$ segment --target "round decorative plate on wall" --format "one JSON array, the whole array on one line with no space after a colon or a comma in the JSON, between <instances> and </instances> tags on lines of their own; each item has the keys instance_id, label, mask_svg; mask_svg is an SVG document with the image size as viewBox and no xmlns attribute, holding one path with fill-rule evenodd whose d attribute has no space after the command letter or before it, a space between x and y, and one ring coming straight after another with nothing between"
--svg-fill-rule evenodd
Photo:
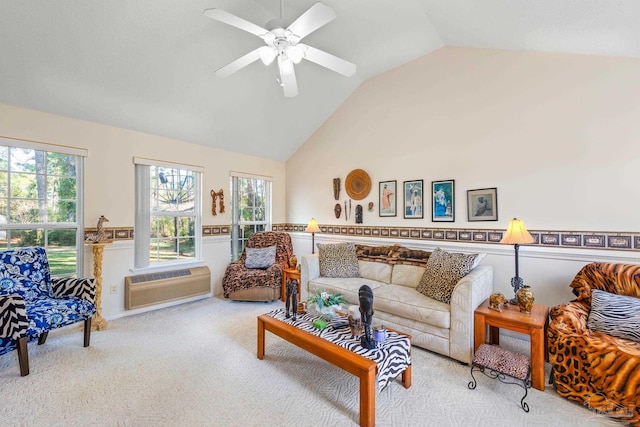
<instances>
[{"instance_id":1,"label":"round decorative plate on wall","mask_svg":"<svg viewBox=\"0 0 640 427\"><path fill-rule=\"evenodd\" d=\"M345 188L347 193L352 199L357 200L361 200L365 198L369 193L371 188L371 180L368 174L364 170L360 169L355 169L348 174L346 178L345 184Z\"/></svg>"}]
</instances>

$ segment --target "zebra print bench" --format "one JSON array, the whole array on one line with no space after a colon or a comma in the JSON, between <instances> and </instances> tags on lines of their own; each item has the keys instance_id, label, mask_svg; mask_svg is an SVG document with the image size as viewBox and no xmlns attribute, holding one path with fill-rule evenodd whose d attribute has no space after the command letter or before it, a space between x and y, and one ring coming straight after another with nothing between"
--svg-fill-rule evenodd
<instances>
[{"instance_id":1,"label":"zebra print bench","mask_svg":"<svg viewBox=\"0 0 640 427\"><path fill-rule=\"evenodd\" d=\"M90 346L91 318L97 309L94 304L95 296L95 286L94 279L76 279L72 278L52 279L46 252L43 248L25 248L0 252L0 355L17 349L21 377L29 374L27 342L37 340L39 345L44 344L50 330L78 322L84 321L84 347Z\"/></svg>"}]
</instances>

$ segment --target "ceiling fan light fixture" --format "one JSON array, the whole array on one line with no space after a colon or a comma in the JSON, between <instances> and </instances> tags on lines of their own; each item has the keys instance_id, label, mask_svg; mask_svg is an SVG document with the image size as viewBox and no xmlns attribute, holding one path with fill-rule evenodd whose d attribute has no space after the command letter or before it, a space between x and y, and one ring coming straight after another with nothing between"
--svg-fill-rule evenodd
<instances>
[{"instance_id":1,"label":"ceiling fan light fixture","mask_svg":"<svg viewBox=\"0 0 640 427\"><path fill-rule=\"evenodd\" d=\"M263 46L258 49L259 55L260 53L260 58L264 65L268 66L272 63L276 56L277 55L273 48L267 47L268 46Z\"/></svg>"},{"instance_id":2,"label":"ceiling fan light fixture","mask_svg":"<svg viewBox=\"0 0 640 427\"><path fill-rule=\"evenodd\" d=\"M302 48L296 45L291 45L286 48L285 52L288 58L295 64L296 64L300 63L304 56L304 52Z\"/></svg>"}]
</instances>

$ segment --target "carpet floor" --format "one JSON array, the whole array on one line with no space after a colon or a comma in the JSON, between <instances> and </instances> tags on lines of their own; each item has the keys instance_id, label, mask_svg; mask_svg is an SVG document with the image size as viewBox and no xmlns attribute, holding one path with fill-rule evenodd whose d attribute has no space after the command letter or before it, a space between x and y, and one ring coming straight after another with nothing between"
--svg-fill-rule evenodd
<instances>
[{"instance_id":1,"label":"carpet floor","mask_svg":"<svg viewBox=\"0 0 640 427\"><path fill-rule=\"evenodd\" d=\"M16 352L0 356L0 426L354 426L359 422L359 399L357 378L269 333L266 337L266 354L263 361L256 358L256 316L282 306L282 302L266 303L246 303L210 298L190 303L111 321L107 330L92 333L91 347L82 348L82 333L74 326L51 332L45 345L29 344L30 376L20 378ZM549 384L543 392L531 388L526 400L531 410L526 414L520 407L523 388L501 383L477 373L478 386L474 391L467 388L470 368L451 359L414 347L412 351L412 388L405 389L398 378L376 396L376 425L381 426L619 426L623 425L558 396ZM514 350L527 352L527 342L506 336L500 343Z\"/></svg>"}]
</instances>

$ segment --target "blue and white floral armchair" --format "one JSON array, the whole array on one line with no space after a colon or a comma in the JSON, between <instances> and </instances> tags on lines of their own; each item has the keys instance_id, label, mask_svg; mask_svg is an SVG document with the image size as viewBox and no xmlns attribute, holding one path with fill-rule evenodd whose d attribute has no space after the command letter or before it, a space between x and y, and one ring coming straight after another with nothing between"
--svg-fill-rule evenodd
<instances>
[{"instance_id":1,"label":"blue and white floral armchair","mask_svg":"<svg viewBox=\"0 0 640 427\"><path fill-rule=\"evenodd\" d=\"M29 375L27 342L37 339L39 345L44 344L50 330L78 322L84 321L84 347L90 346L91 318L97 309L94 304L95 296L95 279L51 279L47 255L43 248L37 247L2 251L0 255L0 355L17 349L21 376Z\"/></svg>"}]
</instances>

